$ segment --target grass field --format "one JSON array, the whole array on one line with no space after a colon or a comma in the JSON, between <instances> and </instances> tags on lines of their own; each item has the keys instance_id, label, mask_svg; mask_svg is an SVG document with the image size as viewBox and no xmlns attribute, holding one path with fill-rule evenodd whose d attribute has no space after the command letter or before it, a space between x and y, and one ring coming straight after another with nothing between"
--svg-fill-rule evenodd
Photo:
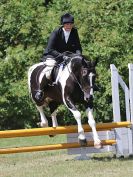
<instances>
[{"instance_id":1,"label":"grass field","mask_svg":"<svg viewBox=\"0 0 133 177\"><path fill-rule=\"evenodd\" d=\"M0 155L0 177L133 177L133 158L118 159L114 158L112 154L95 154L90 160L80 161L74 160L74 156L67 156L67 150L58 150L56 151L38 152L26 153L14 154L4 155ZM51 139L50 137L44 136L24 138L20 138L2 139L0 141L0 147L12 147L25 146L38 145L58 143L63 143L67 141L65 135L59 135Z\"/></svg>"}]
</instances>

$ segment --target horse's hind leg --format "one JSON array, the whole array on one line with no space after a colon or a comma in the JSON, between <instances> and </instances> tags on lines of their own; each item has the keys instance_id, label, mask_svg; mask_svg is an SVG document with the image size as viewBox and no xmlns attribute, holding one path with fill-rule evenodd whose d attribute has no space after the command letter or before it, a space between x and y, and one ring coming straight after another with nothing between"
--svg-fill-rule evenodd
<instances>
[{"instance_id":1,"label":"horse's hind leg","mask_svg":"<svg viewBox=\"0 0 133 177\"><path fill-rule=\"evenodd\" d=\"M43 127L48 127L48 122L44 114L43 110L43 106L36 106L40 114L41 120L40 126Z\"/></svg>"},{"instance_id":2,"label":"horse's hind leg","mask_svg":"<svg viewBox=\"0 0 133 177\"><path fill-rule=\"evenodd\" d=\"M52 123L52 127L56 128L58 125L57 119L56 116L56 109L51 115ZM53 137L57 135L55 134L54 135L50 135L48 136Z\"/></svg>"},{"instance_id":3,"label":"horse's hind leg","mask_svg":"<svg viewBox=\"0 0 133 177\"><path fill-rule=\"evenodd\" d=\"M87 108L89 109L86 109L86 111L88 118L88 122L90 126L92 129L93 136L94 142L94 147L98 149L102 147L102 145L96 130L96 126L95 121L93 117L93 110L91 108Z\"/></svg>"},{"instance_id":4,"label":"horse's hind leg","mask_svg":"<svg viewBox=\"0 0 133 177\"><path fill-rule=\"evenodd\" d=\"M53 102L49 103L49 106L51 114L52 123L52 127L57 127L58 125L58 123L56 117L56 110L58 106L56 103L57 102Z\"/></svg>"}]
</instances>

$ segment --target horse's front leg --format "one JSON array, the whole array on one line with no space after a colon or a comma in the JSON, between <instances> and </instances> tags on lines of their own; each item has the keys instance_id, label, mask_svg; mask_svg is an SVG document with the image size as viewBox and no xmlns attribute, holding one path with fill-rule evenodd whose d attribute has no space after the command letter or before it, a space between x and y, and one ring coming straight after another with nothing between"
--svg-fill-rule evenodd
<instances>
[{"instance_id":1,"label":"horse's front leg","mask_svg":"<svg viewBox=\"0 0 133 177\"><path fill-rule=\"evenodd\" d=\"M44 114L43 110L43 106L36 106L40 114L41 120L40 126L43 127L48 127L48 122Z\"/></svg>"},{"instance_id":2,"label":"horse's front leg","mask_svg":"<svg viewBox=\"0 0 133 177\"><path fill-rule=\"evenodd\" d=\"M70 109L70 110L73 114L75 119L76 119L78 127L78 131L79 137L78 135L79 142L81 146L87 146L87 143L85 135L84 130L82 126L81 119L81 113L77 110L76 109L74 110Z\"/></svg>"},{"instance_id":3,"label":"horse's front leg","mask_svg":"<svg viewBox=\"0 0 133 177\"><path fill-rule=\"evenodd\" d=\"M79 137L78 135L79 142L81 146L87 146L87 143L83 127L82 128L81 118L81 114L77 109L70 98L68 96L65 100L65 104L67 107L72 113L77 123L78 127L78 131Z\"/></svg>"},{"instance_id":4,"label":"horse's front leg","mask_svg":"<svg viewBox=\"0 0 133 177\"><path fill-rule=\"evenodd\" d=\"M56 110L51 114L52 122L52 127L57 127L58 125L57 119L56 116Z\"/></svg>"},{"instance_id":5,"label":"horse's front leg","mask_svg":"<svg viewBox=\"0 0 133 177\"><path fill-rule=\"evenodd\" d=\"M102 145L97 132L96 129L96 125L95 121L93 117L93 109L89 108L87 108L86 111L88 118L88 122L90 126L92 129L93 136L94 142L94 147L97 148L101 148L102 146Z\"/></svg>"}]
</instances>

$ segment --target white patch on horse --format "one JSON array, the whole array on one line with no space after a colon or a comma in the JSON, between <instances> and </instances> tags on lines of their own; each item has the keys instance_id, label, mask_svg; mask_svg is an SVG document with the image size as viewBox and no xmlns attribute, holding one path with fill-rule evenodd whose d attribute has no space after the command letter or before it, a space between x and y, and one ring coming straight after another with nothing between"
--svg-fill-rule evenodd
<instances>
[{"instance_id":1,"label":"white patch on horse","mask_svg":"<svg viewBox=\"0 0 133 177\"><path fill-rule=\"evenodd\" d=\"M30 80L31 82L31 75L33 71L34 71L36 67L43 65L45 64L41 63L43 62L35 64L29 68L28 73L28 80L29 92L31 92L31 87L30 84L31 86Z\"/></svg>"},{"instance_id":2,"label":"white patch on horse","mask_svg":"<svg viewBox=\"0 0 133 177\"><path fill-rule=\"evenodd\" d=\"M91 91L90 89L90 95L93 95L93 86L92 79L94 75L92 72L89 74L90 82Z\"/></svg>"},{"instance_id":3,"label":"white patch on horse","mask_svg":"<svg viewBox=\"0 0 133 177\"><path fill-rule=\"evenodd\" d=\"M64 96L64 92L66 84L66 82L69 77L71 73L71 62L67 64L62 72L62 74L60 78L59 77L59 81L62 87L62 93L63 101L66 106L73 114L73 115L77 122L78 126L78 130L79 136L78 138L81 140L85 140L85 136L83 128L81 122L81 113L77 110L73 110L68 107L65 100Z\"/></svg>"},{"instance_id":4,"label":"white patch on horse","mask_svg":"<svg viewBox=\"0 0 133 177\"><path fill-rule=\"evenodd\" d=\"M66 84L66 82L70 75L72 71L71 70L71 62L69 62L65 67L63 71L62 70L62 74L60 78L59 79L60 85L61 83L62 91L62 96L64 104L68 107L65 100L64 96L64 92ZM69 107L68 109L70 110Z\"/></svg>"},{"instance_id":5,"label":"white patch on horse","mask_svg":"<svg viewBox=\"0 0 133 177\"><path fill-rule=\"evenodd\" d=\"M47 79L50 79L50 77L52 69L53 68L49 67L46 66L42 71L40 74L39 79L39 83L40 85L44 76L45 75Z\"/></svg>"},{"instance_id":6,"label":"white patch on horse","mask_svg":"<svg viewBox=\"0 0 133 177\"><path fill-rule=\"evenodd\" d=\"M57 75L55 83L57 84L58 81L61 76L63 69L63 64L61 64L59 68L58 75Z\"/></svg>"},{"instance_id":7,"label":"white patch on horse","mask_svg":"<svg viewBox=\"0 0 133 177\"><path fill-rule=\"evenodd\" d=\"M62 87L62 94L64 103L67 104L65 102L64 95L64 91L66 84L66 82L70 75L71 71L71 67L69 66L71 66L71 62L67 64L62 72L62 74L60 78L59 77L59 81Z\"/></svg>"}]
</instances>

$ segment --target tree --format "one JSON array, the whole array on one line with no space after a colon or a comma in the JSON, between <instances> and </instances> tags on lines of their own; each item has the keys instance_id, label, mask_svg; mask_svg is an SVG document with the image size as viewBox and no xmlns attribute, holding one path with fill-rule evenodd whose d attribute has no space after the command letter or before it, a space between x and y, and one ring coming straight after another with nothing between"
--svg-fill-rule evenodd
<instances>
[{"instance_id":1,"label":"tree","mask_svg":"<svg viewBox=\"0 0 133 177\"><path fill-rule=\"evenodd\" d=\"M29 96L27 85L27 71L29 66L39 61L44 49L46 46L49 35L53 29L60 25L60 17L63 13L68 12L72 13L75 18L75 23L78 29L84 54L88 55L93 60L97 57L100 59L97 67L97 75L98 73L97 83L100 89L95 95L94 103L95 107L95 116L97 121L108 121L112 120L112 109L111 86L110 69L109 67L111 63L115 64L121 74L128 85L128 71L127 64L133 62L133 55L132 51L133 45L133 25L132 20L133 16L132 11L132 0L119 1L115 0L101 0L103 1L95 0L82 0L82 4L80 0L54 0L45 8L43 0L13 0L9 1L5 0L1 0L0 5L0 95L0 129L12 129L37 126L38 116L36 109ZM58 116L63 118L62 124L68 124L76 122L72 119L68 121L67 117L72 115L63 107L60 106ZM121 107L123 118L125 114L124 107L124 99L121 93ZM87 121L86 120L84 112L83 112L83 122ZM49 117L48 110L46 113Z\"/></svg>"}]
</instances>

